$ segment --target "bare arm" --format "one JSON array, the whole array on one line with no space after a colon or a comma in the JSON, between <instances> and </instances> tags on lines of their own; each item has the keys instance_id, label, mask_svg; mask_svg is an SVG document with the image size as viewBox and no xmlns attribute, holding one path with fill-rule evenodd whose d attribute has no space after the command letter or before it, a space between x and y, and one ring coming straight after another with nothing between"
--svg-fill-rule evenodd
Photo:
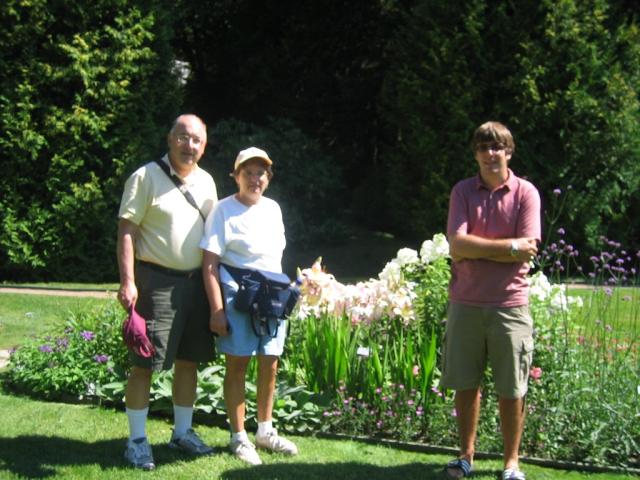
<instances>
[{"instance_id":1,"label":"bare arm","mask_svg":"<svg viewBox=\"0 0 640 480\"><path fill-rule=\"evenodd\" d=\"M138 292L135 283L134 269L135 255L135 237L138 227L135 223L125 219L120 219L118 226L117 249L117 256L120 278L120 285L117 297L123 308L128 311L131 306L135 305L138 297Z\"/></svg>"},{"instance_id":2,"label":"bare arm","mask_svg":"<svg viewBox=\"0 0 640 480\"><path fill-rule=\"evenodd\" d=\"M204 285L210 307L210 315L209 328L215 334L224 336L229 334L228 323L224 309L224 303L220 283L219 272L220 258L217 254L204 250L203 253L203 273Z\"/></svg>"},{"instance_id":3,"label":"bare arm","mask_svg":"<svg viewBox=\"0 0 640 480\"><path fill-rule=\"evenodd\" d=\"M537 239L524 237L518 238L496 239L489 239L469 234L455 234L450 236L449 240L450 248L450 253L454 261L458 261L466 259L482 259L504 263L522 263L530 261L537 253ZM518 250L515 256L511 256L511 249L512 241L516 242L518 246Z\"/></svg>"}]
</instances>

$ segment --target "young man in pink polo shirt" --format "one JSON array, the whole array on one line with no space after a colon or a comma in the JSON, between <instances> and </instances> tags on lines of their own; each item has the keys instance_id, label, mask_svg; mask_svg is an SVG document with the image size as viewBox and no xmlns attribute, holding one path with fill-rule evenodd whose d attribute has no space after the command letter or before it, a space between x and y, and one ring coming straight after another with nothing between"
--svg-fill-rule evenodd
<instances>
[{"instance_id":1,"label":"young man in pink polo shirt","mask_svg":"<svg viewBox=\"0 0 640 480\"><path fill-rule=\"evenodd\" d=\"M486 122L475 130L472 140L472 149L479 168L479 175L456 183L451 193L447 230L452 260L452 276L449 291L450 298L443 356L442 387L454 389L460 441L460 456L445 467L448 478L468 477L472 469L480 406L480 389L487 362L491 365L499 403L500 419L504 448L504 480L521 480L525 478L518 465L518 453L525 415L524 403L533 349L533 325L528 309L528 285L526 279L530 261L536 254L541 235L539 193L531 183L516 176L508 167L515 145L510 131L499 122Z\"/></svg>"}]
</instances>

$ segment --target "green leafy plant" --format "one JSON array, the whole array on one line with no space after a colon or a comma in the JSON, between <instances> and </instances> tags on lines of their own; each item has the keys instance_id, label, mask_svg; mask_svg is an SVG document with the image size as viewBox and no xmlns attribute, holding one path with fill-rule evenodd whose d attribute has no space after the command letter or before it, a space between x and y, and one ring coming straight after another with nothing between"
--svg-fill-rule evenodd
<instances>
[{"instance_id":1,"label":"green leafy plant","mask_svg":"<svg viewBox=\"0 0 640 480\"><path fill-rule=\"evenodd\" d=\"M113 302L90 311L71 313L63 331L30 339L23 345L12 352L7 377L9 384L20 390L29 392L53 399L72 397L79 399L100 397L102 387L124 377L127 367L127 353L121 339L120 330L124 314L117 303Z\"/></svg>"}]
</instances>

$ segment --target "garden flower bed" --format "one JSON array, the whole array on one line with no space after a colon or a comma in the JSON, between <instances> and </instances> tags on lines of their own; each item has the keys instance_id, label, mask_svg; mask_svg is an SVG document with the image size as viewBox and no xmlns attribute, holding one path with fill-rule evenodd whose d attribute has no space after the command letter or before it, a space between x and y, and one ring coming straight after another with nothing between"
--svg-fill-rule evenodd
<instances>
[{"instance_id":1,"label":"garden flower bed","mask_svg":"<svg viewBox=\"0 0 640 480\"><path fill-rule=\"evenodd\" d=\"M299 272L303 296L297 312L291 320L290 336L282 359L275 413L279 429L302 433L325 432L393 439L453 447L457 444L452 392L439 390L439 350L446 310L449 275L448 244L440 233L422 244L419 252L404 247L376 278L350 285L342 284L322 269L321 260ZM592 262L594 287L577 295L570 294L565 285L552 281L543 273L565 265L565 260L575 261L573 250L559 243L544 250L538 270L531 277L530 302L536 328L536 347L527 401L528 415L522 446L523 455L565 461L636 468L640 465L640 374L637 338L640 300L637 288L622 289L623 284L637 285L638 256L623 251L619 244L602 239L608 250ZM71 318L65 330L43 338L31 339L13 353L5 379L11 387L45 398L89 398L100 403L122 405L127 366L126 352L118 334L123 315L115 301L100 311L79 313ZM201 368L196 408L201 414L224 415L221 386L223 365L215 364ZM478 451L501 452L501 442L492 386L488 372L478 440ZM171 372L154 376L152 411L170 412ZM248 419L254 414L255 391L249 387ZM563 260L550 260L564 254Z\"/></svg>"}]
</instances>

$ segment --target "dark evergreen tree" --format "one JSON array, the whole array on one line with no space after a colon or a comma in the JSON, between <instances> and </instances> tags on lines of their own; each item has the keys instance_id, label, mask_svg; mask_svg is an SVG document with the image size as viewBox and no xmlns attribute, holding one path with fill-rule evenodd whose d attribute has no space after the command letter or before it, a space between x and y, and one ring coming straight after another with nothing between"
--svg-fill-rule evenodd
<instances>
[{"instance_id":1,"label":"dark evergreen tree","mask_svg":"<svg viewBox=\"0 0 640 480\"><path fill-rule=\"evenodd\" d=\"M424 0L408 13L405 25L390 45L388 56L396 61L390 65L381 102L388 136L376 182L386 187L386 199L371 210L387 212L381 218L392 228L421 239L445 228L448 192L456 181L477 171L468 142L475 126L489 119L504 121L515 134L517 149L511 165L518 174L531 178L547 201L555 187L576 191L566 202L563 227L580 246L592 245L601 233L637 240L640 224L635 218L623 223L640 182L639 81L640 56L636 18L616 3L612 9L606 0L488 2L484 0L441 2Z\"/></svg>"},{"instance_id":2,"label":"dark evergreen tree","mask_svg":"<svg viewBox=\"0 0 640 480\"><path fill-rule=\"evenodd\" d=\"M174 114L177 101L175 80L170 73L173 64L169 44L171 28L161 2L152 1L98 0L90 3L37 0L29 2L7 0L0 5L0 121L0 156L4 170L0 182L0 268L4 277L16 280L34 279L115 280L116 276L115 257L116 215L124 176L155 153L168 128L168 118Z\"/></svg>"}]
</instances>

